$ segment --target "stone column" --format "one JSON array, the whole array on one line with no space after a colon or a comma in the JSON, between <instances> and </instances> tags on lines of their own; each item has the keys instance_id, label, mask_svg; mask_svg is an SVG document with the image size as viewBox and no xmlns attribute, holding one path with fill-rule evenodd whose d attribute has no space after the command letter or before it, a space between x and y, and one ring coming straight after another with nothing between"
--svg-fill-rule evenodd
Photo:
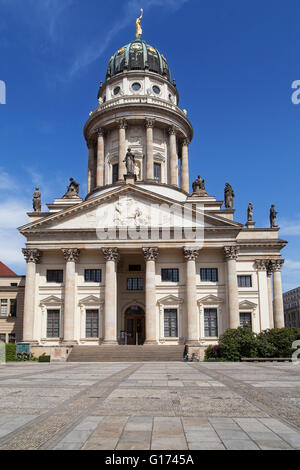
<instances>
[{"instance_id":1,"label":"stone column","mask_svg":"<svg viewBox=\"0 0 300 470\"><path fill-rule=\"evenodd\" d=\"M271 260L271 264L273 272L273 304L274 326L276 328L285 328L284 316L284 312L282 292L281 270L284 260Z\"/></svg>"},{"instance_id":2,"label":"stone column","mask_svg":"<svg viewBox=\"0 0 300 470\"><path fill-rule=\"evenodd\" d=\"M154 247L150 247L148 248L143 248L143 252L146 264L146 271L145 294L145 304L146 326L146 338L145 343L152 344L157 343L157 333L156 329L157 325L156 308L155 266L155 263L158 256L158 248Z\"/></svg>"},{"instance_id":3,"label":"stone column","mask_svg":"<svg viewBox=\"0 0 300 470\"><path fill-rule=\"evenodd\" d=\"M183 141L182 148L182 153L181 174L181 188L188 193L189 193L189 172L188 153L188 149L189 143L188 139L184 139Z\"/></svg>"},{"instance_id":4,"label":"stone column","mask_svg":"<svg viewBox=\"0 0 300 470\"><path fill-rule=\"evenodd\" d=\"M98 129L97 130L98 141L97 148L97 163L96 182L96 186L101 188L104 184L104 129L100 128Z\"/></svg>"},{"instance_id":5,"label":"stone column","mask_svg":"<svg viewBox=\"0 0 300 470\"><path fill-rule=\"evenodd\" d=\"M103 344L117 344L117 263L119 259L119 255L118 248L103 248L102 250L106 263L105 288L105 307L104 330L104 339Z\"/></svg>"},{"instance_id":6,"label":"stone column","mask_svg":"<svg viewBox=\"0 0 300 470\"><path fill-rule=\"evenodd\" d=\"M240 327L239 308L238 287L237 280L236 261L238 257L239 251L239 247L235 246L228 246L224 247L224 251L227 267L227 282L228 298L229 320L229 328L234 329Z\"/></svg>"},{"instance_id":7,"label":"stone column","mask_svg":"<svg viewBox=\"0 0 300 470\"><path fill-rule=\"evenodd\" d=\"M272 278L271 280L272 274L272 267L270 261L267 264L267 280L268 294L269 314L269 324L270 329L274 328L273 306L272 293Z\"/></svg>"},{"instance_id":8,"label":"stone column","mask_svg":"<svg viewBox=\"0 0 300 470\"><path fill-rule=\"evenodd\" d=\"M27 264L26 274L25 293L24 303L23 324L23 342L33 342L37 340L34 336L35 305L35 292L36 288L35 284L36 278L36 264L40 263L41 253L38 249L23 249L22 251L26 260Z\"/></svg>"},{"instance_id":9,"label":"stone column","mask_svg":"<svg viewBox=\"0 0 300 470\"><path fill-rule=\"evenodd\" d=\"M145 122L146 132L146 179L149 180L153 180L154 178L154 168L153 147L153 129L155 121L155 119L147 118Z\"/></svg>"},{"instance_id":10,"label":"stone column","mask_svg":"<svg viewBox=\"0 0 300 470\"><path fill-rule=\"evenodd\" d=\"M76 297L75 271L76 263L79 259L80 251L79 249L69 248L71 249L62 249L63 256L66 262L65 277L64 307L63 324L63 340L65 343L72 344L76 343L75 336L75 315L76 307L75 303Z\"/></svg>"},{"instance_id":11,"label":"stone column","mask_svg":"<svg viewBox=\"0 0 300 470\"><path fill-rule=\"evenodd\" d=\"M178 186L178 158L176 148L176 131L175 126L171 126L168 131L170 138L170 144L169 142L170 150L170 184Z\"/></svg>"},{"instance_id":12,"label":"stone column","mask_svg":"<svg viewBox=\"0 0 300 470\"><path fill-rule=\"evenodd\" d=\"M186 344L191 345L199 345L200 330L199 317L197 302L197 295L196 272L196 260L199 253L197 249L189 248L183 248L184 256L186 260L186 300L187 322L187 337Z\"/></svg>"},{"instance_id":13,"label":"stone column","mask_svg":"<svg viewBox=\"0 0 300 470\"><path fill-rule=\"evenodd\" d=\"M270 318L269 309L268 292L267 273L268 261L264 259L256 259L255 262L255 266L257 270L258 281L259 299L260 328L259 332L270 328Z\"/></svg>"},{"instance_id":14,"label":"stone column","mask_svg":"<svg viewBox=\"0 0 300 470\"><path fill-rule=\"evenodd\" d=\"M92 140L88 140L87 142L88 150L89 148L88 167L88 193L93 190L94 184L94 166L95 152L94 143Z\"/></svg>"},{"instance_id":15,"label":"stone column","mask_svg":"<svg viewBox=\"0 0 300 470\"><path fill-rule=\"evenodd\" d=\"M119 129L119 177L119 181L124 181L124 174L126 173L126 169L124 161L126 154L126 135L127 123L126 119L122 119L118 121Z\"/></svg>"}]
</instances>

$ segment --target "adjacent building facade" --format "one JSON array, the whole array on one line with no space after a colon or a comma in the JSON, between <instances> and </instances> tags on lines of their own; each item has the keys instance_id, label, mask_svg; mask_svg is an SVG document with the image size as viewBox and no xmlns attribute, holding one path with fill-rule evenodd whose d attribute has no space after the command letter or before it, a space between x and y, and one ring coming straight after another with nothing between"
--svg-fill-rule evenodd
<instances>
[{"instance_id":1,"label":"adjacent building facade","mask_svg":"<svg viewBox=\"0 0 300 470\"><path fill-rule=\"evenodd\" d=\"M285 325L287 327L295 327L300 328L300 286L287 292L283 294Z\"/></svg>"},{"instance_id":2,"label":"adjacent building facade","mask_svg":"<svg viewBox=\"0 0 300 470\"><path fill-rule=\"evenodd\" d=\"M83 201L79 196L77 183L71 180L68 192L48 206L50 212L31 212L29 223L19 229L27 241L24 253L27 263L23 340L45 346L114 344L124 341L128 344L185 344L192 347L204 347L215 342L226 329L248 323L256 333L271 327L284 327L281 279L281 249L287 244L278 237L279 228L256 228L251 219L246 226L234 220L234 209L206 193L204 181L199 177L190 192L189 167L189 145L193 137L193 130L185 111L179 108L179 93L171 77L166 58L143 40L137 39L118 50L109 61L105 83L101 83L97 105L83 129L88 149L88 193Z\"/></svg>"},{"instance_id":3,"label":"adjacent building facade","mask_svg":"<svg viewBox=\"0 0 300 470\"><path fill-rule=\"evenodd\" d=\"M22 341L23 333L23 316L24 296L25 276L19 276L4 264L0 261L0 341L7 343L14 343L17 341Z\"/></svg>"}]
</instances>

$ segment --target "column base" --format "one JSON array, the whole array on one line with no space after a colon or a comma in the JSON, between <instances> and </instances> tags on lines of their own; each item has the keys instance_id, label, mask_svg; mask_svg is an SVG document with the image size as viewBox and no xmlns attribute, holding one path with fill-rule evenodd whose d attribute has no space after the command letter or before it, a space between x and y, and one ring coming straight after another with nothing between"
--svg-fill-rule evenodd
<instances>
[{"instance_id":1,"label":"column base","mask_svg":"<svg viewBox=\"0 0 300 470\"><path fill-rule=\"evenodd\" d=\"M157 340L146 340L144 343L144 345L155 345L159 344Z\"/></svg>"},{"instance_id":2,"label":"column base","mask_svg":"<svg viewBox=\"0 0 300 470\"><path fill-rule=\"evenodd\" d=\"M104 340L101 344L101 346L106 346L106 345L108 346L113 345L117 345L119 344L117 340Z\"/></svg>"},{"instance_id":3,"label":"column base","mask_svg":"<svg viewBox=\"0 0 300 470\"><path fill-rule=\"evenodd\" d=\"M61 343L61 345L66 346L72 346L77 345L80 343L76 340L62 340Z\"/></svg>"},{"instance_id":4,"label":"column base","mask_svg":"<svg viewBox=\"0 0 300 470\"><path fill-rule=\"evenodd\" d=\"M196 347L200 346L200 340L187 340L185 343L185 345L193 347L194 346Z\"/></svg>"}]
</instances>

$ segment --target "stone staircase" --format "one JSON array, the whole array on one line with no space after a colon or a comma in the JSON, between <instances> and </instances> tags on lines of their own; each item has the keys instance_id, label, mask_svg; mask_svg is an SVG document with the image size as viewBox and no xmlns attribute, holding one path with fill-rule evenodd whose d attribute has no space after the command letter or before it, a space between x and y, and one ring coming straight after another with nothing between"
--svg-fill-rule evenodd
<instances>
[{"instance_id":1,"label":"stone staircase","mask_svg":"<svg viewBox=\"0 0 300 470\"><path fill-rule=\"evenodd\" d=\"M182 361L184 352L184 345L173 345L169 346L161 345L126 346L116 345L100 345L98 346L74 346L67 360L69 362L149 362Z\"/></svg>"}]
</instances>

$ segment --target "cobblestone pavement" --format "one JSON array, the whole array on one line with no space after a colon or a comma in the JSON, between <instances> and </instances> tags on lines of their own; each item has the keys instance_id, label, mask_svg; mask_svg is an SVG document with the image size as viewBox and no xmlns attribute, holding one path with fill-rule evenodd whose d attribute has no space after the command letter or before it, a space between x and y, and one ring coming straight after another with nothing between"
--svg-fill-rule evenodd
<instances>
[{"instance_id":1,"label":"cobblestone pavement","mask_svg":"<svg viewBox=\"0 0 300 470\"><path fill-rule=\"evenodd\" d=\"M0 366L0 449L46 449L160 450L165 450L286 449L300 449L300 366L289 363L244 364L240 363L77 363L51 364L19 363Z\"/></svg>"}]
</instances>

